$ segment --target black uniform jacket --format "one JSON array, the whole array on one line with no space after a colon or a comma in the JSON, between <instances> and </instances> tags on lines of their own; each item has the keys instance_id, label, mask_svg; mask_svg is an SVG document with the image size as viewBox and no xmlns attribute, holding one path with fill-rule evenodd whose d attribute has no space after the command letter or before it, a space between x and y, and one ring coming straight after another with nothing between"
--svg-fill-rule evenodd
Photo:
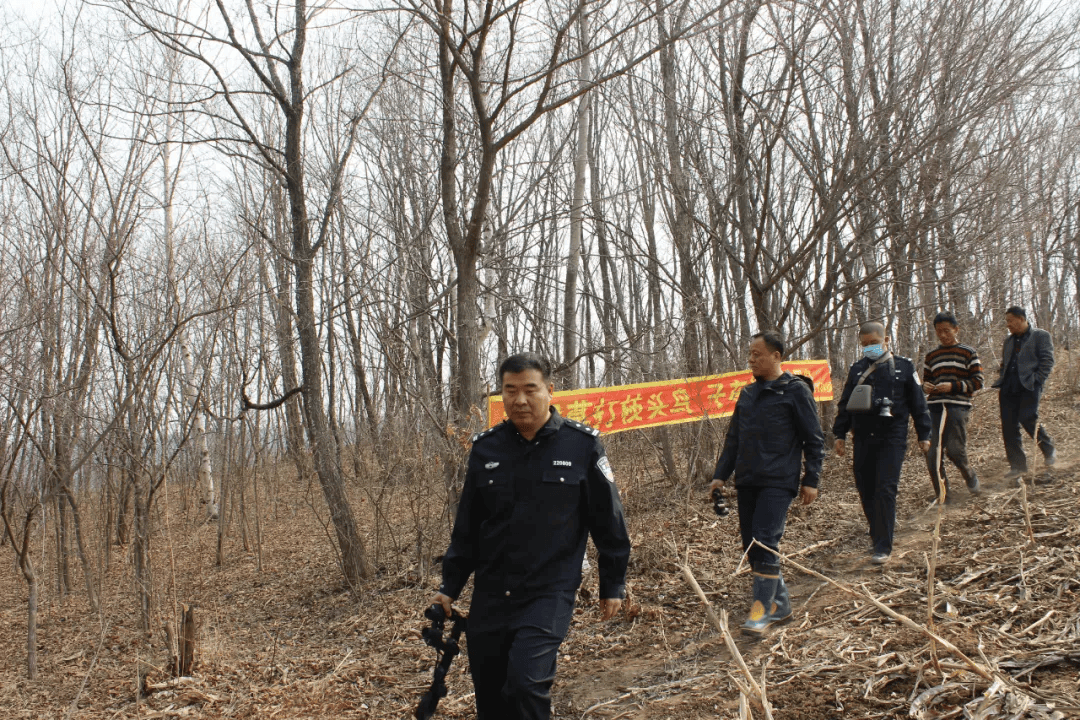
<instances>
[{"instance_id":1,"label":"black uniform jacket","mask_svg":"<svg viewBox=\"0 0 1080 720\"><path fill-rule=\"evenodd\" d=\"M509 597L577 589L581 582L581 568L589 533L598 551L599 590L601 598L623 598L630 547L620 498L598 431L562 417L552 408L552 417L530 442L523 438L509 419L474 437L450 546L443 560L442 593L456 599L471 573L475 573L475 591Z\"/></svg>"},{"instance_id":2,"label":"black uniform jacket","mask_svg":"<svg viewBox=\"0 0 1080 720\"><path fill-rule=\"evenodd\" d=\"M873 398L889 397L893 404L890 409L892 417L880 417L877 408L869 413L851 414L846 411L846 406L855 384L873 361L865 357L861 358L852 365L837 407L837 413L832 430L834 437L842 440L851 429L856 439L863 436L902 438L906 441L908 417L912 417L919 442L929 440L931 433L931 422L921 381L916 374L913 362L906 357L894 356L895 373L890 376L889 361L882 362L863 384L873 384Z\"/></svg>"},{"instance_id":3,"label":"black uniform jacket","mask_svg":"<svg viewBox=\"0 0 1080 720\"><path fill-rule=\"evenodd\" d=\"M813 395L807 384L785 371L778 379L771 381L758 380L741 389L713 478L725 480L734 472L736 487L781 487L798 493L800 484L814 488L818 486L824 455L824 440ZM804 458L805 466L800 483L800 469Z\"/></svg>"}]
</instances>

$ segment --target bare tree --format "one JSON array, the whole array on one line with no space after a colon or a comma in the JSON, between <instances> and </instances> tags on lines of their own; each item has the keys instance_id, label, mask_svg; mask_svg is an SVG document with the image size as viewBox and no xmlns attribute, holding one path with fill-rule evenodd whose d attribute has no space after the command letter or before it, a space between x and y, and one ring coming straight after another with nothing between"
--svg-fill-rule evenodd
<instances>
[{"instance_id":1,"label":"bare tree","mask_svg":"<svg viewBox=\"0 0 1080 720\"><path fill-rule=\"evenodd\" d=\"M330 219L341 197L341 180L353 149L353 134L365 108L356 104L345 119L348 139L328 159L328 191L314 219L309 204L309 188L305 170L309 159L305 149L306 112L312 100L306 77L309 33L320 11L309 11L306 0L273 9L274 25L268 35L254 3L231 10L223 0L217 2L212 17L198 20L187 17L185 7L167 8L163 3L123 0L117 5L126 16L150 33L167 51L198 64L208 73L207 85L221 102L211 106L199 105L190 97L184 101L229 128L229 135L209 137L223 149L240 148L284 186L288 204L287 231L290 242L287 255L293 274L293 301L290 306L295 318L301 369L300 385L287 388L282 403L295 391L302 395L307 444L334 525L344 576L353 585L372 573L346 490L339 449L326 408L323 340L320 336L314 266L329 240ZM253 92L276 111L275 122L266 127L260 125L245 99ZM327 75L314 84L339 83L351 73L347 63L326 69ZM235 82L231 70L215 51L224 50L251 74Z\"/></svg>"}]
</instances>

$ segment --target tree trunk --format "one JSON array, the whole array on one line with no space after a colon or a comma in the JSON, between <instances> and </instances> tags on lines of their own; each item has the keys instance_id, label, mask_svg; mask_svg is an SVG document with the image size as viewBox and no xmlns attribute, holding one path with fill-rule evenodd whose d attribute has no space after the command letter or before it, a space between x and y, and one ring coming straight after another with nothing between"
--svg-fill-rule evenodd
<instances>
[{"instance_id":1,"label":"tree trunk","mask_svg":"<svg viewBox=\"0 0 1080 720\"><path fill-rule=\"evenodd\" d=\"M71 593L73 583L71 579L68 518L66 499L61 493L55 491L53 503L57 518L56 527L57 575L57 588L62 597Z\"/></svg>"},{"instance_id":2,"label":"tree trunk","mask_svg":"<svg viewBox=\"0 0 1080 720\"><path fill-rule=\"evenodd\" d=\"M303 135L304 130L305 90L303 82L303 61L306 43L307 3L303 0L297 0L294 13L295 25L292 52L288 62L290 103L283 105L285 117L285 182L289 206L293 264L295 273L295 308L301 360L303 408L309 446L314 465L335 529L345 579L353 588L372 573L345 489L337 443L331 430L323 398L323 354L318 333L313 274L314 260L321 248L312 245L305 190Z\"/></svg>"},{"instance_id":3,"label":"tree trunk","mask_svg":"<svg viewBox=\"0 0 1080 720\"><path fill-rule=\"evenodd\" d=\"M28 553L20 564L28 589L27 612L27 671L28 679L37 680L37 624L38 600L38 582Z\"/></svg>"},{"instance_id":4,"label":"tree trunk","mask_svg":"<svg viewBox=\"0 0 1080 720\"><path fill-rule=\"evenodd\" d=\"M581 264L581 256L586 165L587 156L590 95L586 93L579 101L576 121L577 125L576 142L573 165L574 175L570 214L570 240L566 263L563 312L563 364L562 379L564 388L572 388L577 386L577 371L572 365L578 353L578 341L579 337L577 300L579 271ZM588 61L586 55L581 62L581 84L588 82Z\"/></svg>"},{"instance_id":5,"label":"tree trunk","mask_svg":"<svg viewBox=\"0 0 1080 720\"><path fill-rule=\"evenodd\" d=\"M570 243L567 257L564 293L563 332L563 363L565 367L563 374L564 387L571 388L576 387L578 373L572 365L577 356L579 335L577 302L579 269L581 265L581 254L585 197L585 187L591 114L591 93L586 93L579 99L576 119L577 127L573 166L574 173L570 215ZM587 46L588 30L587 15L583 12L579 17L578 25L581 48L581 57L578 63L579 73L579 85L584 88L590 84L592 77L590 57Z\"/></svg>"},{"instance_id":6,"label":"tree trunk","mask_svg":"<svg viewBox=\"0 0 1080 720\"><path fill-rule=\"evenodd\" d=\"M93 612L97 612L99 608L99 602L96 588L94 582L94 574L91 567L82 529L80 514L74 497L66 483L62 490L67 503L71 510L71 516L77 555L83 572L85 589L90 606Z\"/></svg>"},{"instance_id":7,"label":"tree trunk","mask_svg":"<svg viewBox=\"0 0 1080 720\"><path fill-rule=\"evenodd\" d=\"M274 237L281 245L272 247L275 254L273 261L275 274L273 282L268 272L265 255L261 253L259 265L262 282L268 292L283 388L286 393L300 386L299 375L297 370L291 298L293 282L289 273L284 241L287 223L284 218L284 203L276 184L270 187L271 200L274 211ZM296 468L299 481L303 482L311 475L311 465L304 441L304 421L302 411L302 396L296 395L284 402L286 453Z\"/></svg>"},{"instance_id":8,"label":"tree trunk","mask_svg":"<svg viewBox=\"0 0 1080 720\"><path fill-rule=\"evenodd\" d=\"M701 335L702 297L698 272L693 251L693 209L688 179L683 163L678 122L677 97L679 82L676 77L675 56L675 44L667 42L670 34L679 34L680 29L676 23L669 33L664 12L658 12L662 46L659 52L659 61L663 90L664 125L670 183L674 207L672 238L679 260L679 282L683 308L683 351L684 371L690 376L702 375Z\"/></svg>"},{"instance_id":9,"label":"tree trunk","mask_svg":"<svg viewBox=\"0 0 1080 720\"><path fill-rule=\"evenodd\" d=\"M150 572L149 547L150 537L149 526L148 489L144 488L142 480L134 480L133 544L134 576L139 609L138 626L141 631L150 630L150 622L152 587ZM141 478L143 473L134 468L132 472Z\"/></svg>"},{"instance_id":10,"label":"tree trunk","mask_svg":"<svg viewBox=\"0 0 1080 720\"><path fill-rule=\"evenodd\" d=\"M37 576L32 562L31 543L35 517L42 512L42 505L36 500L26 514L20 537L16 538L16 530L13 526L13 512L9 505L9 481L5 481L0 490L0 520L3 524L3 531L0 535L10 542L16 555L16 563L22 574L28 588L27 611L27 675L30 680L37 680L37 619L39 590Z\"/></svg>"},{"instance_id":11,"label":"tree trunk","mask_svg":"<svg viewBox=\"0 0 1080 720\"><path fill-rule=\"evenodd\" d=\"M295 228L299 225L306 225L306 218L295 217L303 212L293 202L295 248L297 319L303 377L303 402L308 439L315 471L320 483L336 533L343 571L346 581L354 588L362 580L372 575L373 571L367 560L364 546L346 494L337 443L331 430L322 400L322 354L315 322L315 309L312 274L312 260L302 252L307 242Z\"/></svg>"}]
</instances>

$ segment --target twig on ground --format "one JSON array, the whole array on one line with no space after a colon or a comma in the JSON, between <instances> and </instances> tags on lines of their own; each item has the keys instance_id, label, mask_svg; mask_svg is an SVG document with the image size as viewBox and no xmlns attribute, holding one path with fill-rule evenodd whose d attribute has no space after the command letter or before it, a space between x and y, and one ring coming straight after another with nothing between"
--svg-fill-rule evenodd
<instances>
[{"instance_id":1,"label":"twig on ground","mask_svg":"<svg viewBox=\"0 0 1080 720\"><path fill-rule=\"evenodd\" d=\"M726 610L721 609L719 618L713 611L712 606L702 590L691 570L687 564L681 564L680 568L685 579L705 607L707 617L721 635L728 649L740 670L746 679L749 688L760 705L766 718L772 720L772 711L766 695L764 685L757 682L749 669L728 629L727 616Z\"/></svg>"},{"instance_id":2,"label":"twig on ground","mask_svg":"<svg viewBox=\"0 0 1080 720\"><path fill-rule=\"evenodd\" d=\"M781 553L776 553L783 561L788 563L800 571L826 581L835 587L846 593L869 601L890 617L908 627L927 636L945 648L952 654L961 659L974 673L993 683L995 679L991 673L970 658L949 641L939 636L929 629L915 622L906 616L896 612L878 600L868 593L857 591L822 574L808 568L788 558ZM776 552L761 544L755 539L753 543L759 545L770 552Z\"/></svg>"}]
</instances>

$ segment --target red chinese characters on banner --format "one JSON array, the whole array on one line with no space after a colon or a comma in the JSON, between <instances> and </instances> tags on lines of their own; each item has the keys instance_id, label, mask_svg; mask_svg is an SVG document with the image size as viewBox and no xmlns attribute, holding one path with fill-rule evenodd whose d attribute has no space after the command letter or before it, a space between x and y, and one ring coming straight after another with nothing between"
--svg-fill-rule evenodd
<instances>
[{"instance_id":1,"label":"red chinese characters on banner","mask_svg":"<svg viewBox=\"0 0 1080 720\"><path fill-rule=\"evenodd\" d=\"M603 388L554 392L553 403L562 416L588 424L606 434L732 415L740 389L754 381L750 370L717 375ZM818 402L831 400L833 396L830 368L825 360L783 362L783 370L808 377L814 382L814 397ZM488 404L488 427L506 419L501 396L490 396Z\"/></svg>"}]
</instances>

